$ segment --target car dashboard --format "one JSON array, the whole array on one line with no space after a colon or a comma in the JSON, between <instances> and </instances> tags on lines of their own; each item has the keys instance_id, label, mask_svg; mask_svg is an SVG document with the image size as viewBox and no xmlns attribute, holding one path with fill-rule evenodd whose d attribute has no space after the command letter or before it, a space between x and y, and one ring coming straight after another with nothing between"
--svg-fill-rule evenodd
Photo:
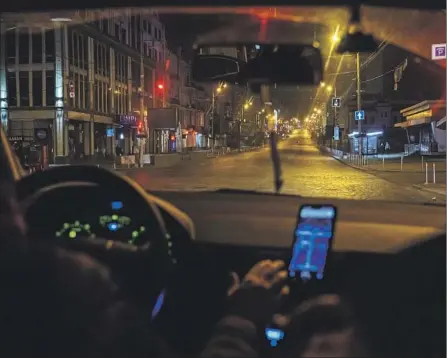
<instances>
[{"instance_id":1,"label":"car dashboard","mask_svg":"<svg viewBox=\"0 0 447 358\"><path fill-rule=\"evenodd\" d=\"M145 211L139 211L132 199L122 197L118 194L112 195L103 191L99 187L92 185L73 186L63 186L47 192L35 200L28 208L26 212L26 219L30 229L29 234L32 238L43 239L53 238L69 240L75 240L80 237L85 238L106 238L112 240L140 246L145 244L149 239L150 233L147 226L147 216Z\"/></svg>"},{"instance_id":2,"label":"car dashboard","mask_svg":"<svg viewBox=\"0 0 447 358\"><path fill-rule=\"evenodd\" d=\"M230 192L157 192L152 194L170 202L189 215L195 225L196 244L201 256L195 256L194 264L182 270L183 290L176 291L176 297L185 297L171 312L185 312L192 310L208 317L216 317L217 296L209 297L213 292L222 292L222 286L229 285L228 272L235 271L242 277L257 261L265 259L289 260L298 209L302 204L336 205L338 212L332 255L326 267L324 280L305 284L296 280L291 286L289 297L283 304L281 310L286 312L305 300L326 293L337 293L349 301L366 332L371 336L372 344L380 347L385 356L404 352L409 357L437 354L446 347L433 346L428 349L424 342L436 336L445 337L445 259L446 254L445 231L445 207L434 205L420 205L394 202L337 200L291 196ZM187 325L193 325L196 315L171 329L174 346L185 346L201 337L206 337L212 325L203 325L203 329L185 334ZM207 283L207 294L201 299L187 292L200 292L203 281ZM422 320L428 323L423 329L414 323ZM197 278L196 284L184 280L188 276ZM184 228L178 231L185 234Z\"/></svg>"}]
</instances>

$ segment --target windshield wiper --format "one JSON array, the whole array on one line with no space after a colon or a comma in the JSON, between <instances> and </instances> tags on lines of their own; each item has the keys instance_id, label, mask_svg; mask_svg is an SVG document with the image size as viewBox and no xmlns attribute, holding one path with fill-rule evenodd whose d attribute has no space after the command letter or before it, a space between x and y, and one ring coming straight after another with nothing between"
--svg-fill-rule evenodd
<instances>
[{"instance_id":1,"label":"windshield wiper","mask_svg":"<svg viewBox=\"0 0 447 358\"><path fill-rule=\"evenodd\" d=\"M273 166L274 176L275 194L279 194L282 188L283 184L281 165L278 147L277 144L277 134L274 130L270 134L270 143L271 155Z\"/></svg>"}]
</instances>

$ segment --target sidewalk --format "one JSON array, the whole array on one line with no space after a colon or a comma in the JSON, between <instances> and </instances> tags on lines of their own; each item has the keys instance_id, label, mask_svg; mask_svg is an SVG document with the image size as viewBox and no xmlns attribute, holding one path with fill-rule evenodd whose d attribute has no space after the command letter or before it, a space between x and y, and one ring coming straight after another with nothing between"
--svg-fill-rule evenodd
<instances>
[{"instance_id":1,"label":"sidewalk","mask_svg":"<svg viewBox=\"0 0 447 358\"><path fill-rule=\"evenodd\" d=\"M220 148L216 148L213 150L201 150L182 153L175 153L155 155L152 157L154 161L150 164L144 164L144 168L148 170L154 169L158 167L165 167L181 165L183 163L187 163L194 162L199 163L207 160L216 159L223 156L238 155L243 153L262 149L264 147L243 147L239 149L224 150ZM89 165L102 167L110 170L125 171L140 169L137 164L132 163L128 164L117 164L112 160L99 159L101 160L76 161L69 164L51 165L49 167L71 165ZM175 156L176 160L164 161L163 165L157 165L157 156L159 159L164 156Z\"/></svg>"},{"instance_id":2,"label":"sidewalk","mask_svg":"<svg viewBox=\"0 0 447 358\"><path fill-rule=\"evenodd\" d=\"M435 194L446 196L446 167L445 158L416 157L390 158L369 158L360 163L357 156L348 156L341 153L331 151L327 148L324 148L325 151L341 162L354 168L368 172L371 174L393 183L409 187L412 187ZM432 170L434 165L435 171Z\"/></svg>"}]
</instances>

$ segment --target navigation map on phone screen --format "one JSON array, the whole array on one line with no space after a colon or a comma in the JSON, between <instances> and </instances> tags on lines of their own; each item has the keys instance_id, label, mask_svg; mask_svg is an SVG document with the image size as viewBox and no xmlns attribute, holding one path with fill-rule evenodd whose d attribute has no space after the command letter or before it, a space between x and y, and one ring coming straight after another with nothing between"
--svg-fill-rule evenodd
<instances>
[{"instance_id":1,"label":"navigation map on phone screen","mask_svg":"<svg viewBox=\"0 0 447 358\"><path fill-rule=\"evenodd\" d=\"M323 206L319 207L309 206L303 206L300 211L297 226L295 230L291 258L288 270L291 278L299 276L304 280L308 280L315 276L318 279L323 279L327 256L330 249L333 236L336 213L336 208L329 206Z\"/></svg>"}]
</instances>

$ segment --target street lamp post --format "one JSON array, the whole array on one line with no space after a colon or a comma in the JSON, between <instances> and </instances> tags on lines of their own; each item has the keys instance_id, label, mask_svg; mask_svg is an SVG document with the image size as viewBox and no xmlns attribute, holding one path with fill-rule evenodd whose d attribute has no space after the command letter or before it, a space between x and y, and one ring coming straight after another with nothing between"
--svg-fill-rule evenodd
<instances>
[{"instance_id":1,"label":"street lamp post","mask_svg":"<svg viewBox=\"0 0 447 358\"><path fill-rule=\"evenodd\" d=\"M215 102L215 95L214 88L212 94L211 113L211 126L212 140L212 144L211 149L212 153L214 153L215 143L214 123Z\"/></svg>"},{"instance_id":2,"label":"street lamp post","mask_svg":"<svg viewBox=\"0 0 447 358\"><path fill-rule=\"evenodd\" d=\"M361 92L360 71L360 55L358 52L356 55L356 73L357 95L357 110L360 111L361 109ZM358 144L360 160L361 161L362 156L363 152L362 151L363 137L361 136L362 126L361 120L357 120L358 128Z\"/></svg>"}]
</instances>

